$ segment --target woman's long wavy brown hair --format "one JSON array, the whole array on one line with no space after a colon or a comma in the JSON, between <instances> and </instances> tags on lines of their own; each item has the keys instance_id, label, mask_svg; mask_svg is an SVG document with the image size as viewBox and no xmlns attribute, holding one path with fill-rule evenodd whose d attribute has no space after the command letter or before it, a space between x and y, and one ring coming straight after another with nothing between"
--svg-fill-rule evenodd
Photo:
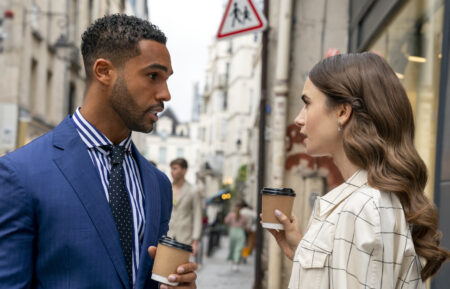
<instances>
[{"instance_id":1,"label":"woman's long wavy brown hair","mask_svg":"<svg viewBox=\"0 0 450 289\"><path fill-rule=\"evenodd\" d=\"M347 102L352 108L352 115L343 128L344 150L351 162L368 171L368 184L376 189L395 193L399 198L403 206L406 220L413 225L412 236L417 254L425 258L427 262L421 273L422 280L426 280L438 271L443 262L450 258L450 252L440 247L441 233L438 229L438 213L433 203L428 200L424 194L424 189L428 177L425 165L414 146L414 122L412 109L406 93L397 76L387 62L381 57L374 53L363 53L338 55L322 60L309 72L309 77L313 84L327 96L327 102L330 108Z\"/></svg>"}]
</instances>

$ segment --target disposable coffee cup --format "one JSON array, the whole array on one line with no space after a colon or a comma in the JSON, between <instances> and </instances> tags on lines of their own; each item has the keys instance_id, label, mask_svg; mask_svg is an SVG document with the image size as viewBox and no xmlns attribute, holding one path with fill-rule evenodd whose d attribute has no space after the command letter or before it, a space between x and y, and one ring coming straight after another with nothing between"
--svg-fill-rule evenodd
<instances>
[{"instance_id":1,"label":"disposable coffee cup","mask_svg":"<svg viewBox=\"0 0 450 289\"><path fill-rule=\"evenodd\" d=\"M165 236L160 238L158 245L152 272L151 278L156 281L172 286L177 286L179 282L170 282L167 277L171 274L177 274L176 270L179 265L185 264L189 262L189 258L193 251L192 246L177 242L175 240Z\"/></svg>"},{"instance_id":2,"label":"disposable coffee cup","mask_svg":"<svg viewBox=\"0 0 450 289\"><path fill-rule=\"evenodd\" d=\"M277 209L289 217L291 216L293 204L296 195L292 189L288 188L263 188L261 192L262 196L262 226L267 229L284 230L284 226L279 222L275 215L275 210Z\"/></svg>"}]
</instances>

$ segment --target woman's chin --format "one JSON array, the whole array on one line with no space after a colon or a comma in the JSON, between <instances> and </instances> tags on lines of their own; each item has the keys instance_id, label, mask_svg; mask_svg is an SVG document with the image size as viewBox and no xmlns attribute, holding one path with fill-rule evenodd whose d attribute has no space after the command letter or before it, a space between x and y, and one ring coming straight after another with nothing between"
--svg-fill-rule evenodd
<instances>
[{"instance_id":1,"label":"woman's chin","mask_svg":"<svg viewBox=\"0 0 450 289\"><path fill-rule=\"evenodd\" d=\"M310 148L309 150L307 146L306 148L306 154L312 157L329 157L332 155L328 152L324 152L315 150Z\"/></svg>"}]
</instances>

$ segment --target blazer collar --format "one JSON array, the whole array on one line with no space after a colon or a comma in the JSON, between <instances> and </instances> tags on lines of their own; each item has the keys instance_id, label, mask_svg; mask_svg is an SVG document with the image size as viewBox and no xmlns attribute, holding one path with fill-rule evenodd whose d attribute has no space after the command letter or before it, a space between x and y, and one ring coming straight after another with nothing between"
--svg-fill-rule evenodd
<instances>
[{"instance_id":1,"label":"blazer collar","mask_svg":"<svg viewBox=\"0 0 450 289\"><path fill-rule=\"evenodd\" d=\"M326 194L325 196L319 198L318 215L321 218L326 217L333 210L353 193L367 183L367 172L361 169L356 172L346 181Z\"/></svg>"},{"instance_id":2,"label":"blazer collar","mask_svg":"<svg viewBox=\"0 0 450 289\"><path fill-rule=\"evenodd\" d=\"M189 192L190 186L190 185L185 179L185 181L182 187L181 188L180 196L178 200L174 205L174 207L178 207L186 197L188 192Z\"/></svg>"},{"instance_id":3,"label":"blazer collar","mask_svg":"<svg viewBox=\"0 0 450 289\"><path fill-rule=\"evenodd\" d=\"M87 151L87 148L81 139L69 115L54 130L53 144L55 148L53 158L54 162L71 185L88 214L102 241L122 282L124 287L129 289L129 285L125 262L116 226L108 204L104 194L100 179Z\"/></svg>"}]
</instances>

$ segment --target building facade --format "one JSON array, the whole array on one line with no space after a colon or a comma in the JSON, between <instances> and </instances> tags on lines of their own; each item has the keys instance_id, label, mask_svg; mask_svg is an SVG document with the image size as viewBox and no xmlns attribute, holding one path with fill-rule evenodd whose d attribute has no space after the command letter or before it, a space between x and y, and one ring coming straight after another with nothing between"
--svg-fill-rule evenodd
<instances>
[{"instance_id":1,"label":"building facade","mask_svg":"<svg viewBox=\"0 0 450 289\"><path fill-rule=\"evenodd\" d=\"M254 192L256 184L254 179L255 161L250 154L254 152L251 141L253 125L257 117L261 71L261 33L257 32L229 39L215 41L210 46L205 88L201 105L199 128L200 146L200 157L201 163L206 164L215 171L219 172L217 182L223 186L229 186L235 188L237 199L242 199L252 205L256 205L256 198ZM239 185L235 183L240 170L247 176Z\"/></svg>"},{"instance_id":2,"label":"building facade","mask_svg":"<svg viewBox=\"0 0 450 289\"><path fill-rule=\"evenodd\" d=\"M81 1L77 0L5 0L0 3L0 69L2 73L0 80L0 155L13 150L25 144L55 127L65 116L72 113L82 103L85 86L85 75L80 52L81 34L95 19L108 14L140 11L142 18L147 16L146 1L100 0Z\"/></svg>"},{"instance_id":3,"label":"building facade","mask_svg":"<svg viewBox=\"0 0 450 289\"><path fill-rule=\"evenodd\" d=\"M300 99L303 86L309 71L313 65L328 54L339 52L343 53L347 51L348 41L348 0L329 1L325 0L286 0L282 1L270 1L269 12L269 20L267 68L267 94L265 152L265 176L263 186L272 187L286 187L293 188L297 195L294 203L293 212L301 221L301 230L305 230L310 216L313 203L316 195L322 195L342 181L341 176L329 158L311 158L305 152L305 148L294 121L302 106ZM276 242L268 233L264 231L264 250L261 266L265 272L262 284L264 288L287 288L291 272L292 261L288 260L281 252Z\"/></svg>"},{"instance_id":4,"label":"building facade","mask_svg":"<svg viewBox=\"0 0 450 289\"><path fill-rule=\"evenodd\" d=\"M152 132L148 134L133 133L133 138L140 136L138 135L144 136L144 141L143 145L137 145L141 153L149 160L155 163L158 169L165 173L168 176L170 176L170 162L177 158L186 158L189 167L185 178L194 185L197 181L197 172L196 165L198 161L195 152L195 142L196 136L191 134L191 128L189 123L180 123L174 113L170 108L166 108L161 115Z\"/></svg>"},{"instance_id":5,"label":"building facade","mask_svg":"<svg viewBox=\"0 0 450 289\"><path fill-rule=\"evenodd\" d=\"M426 195L436 203L440 214L440 228L444 234L441 244L445 247L450 248L450 200L449 196L450 170L450 107L448 99L450 85L448 77L450 17L449 1L439 0L341 0L337 1L286 0L282 1L270 1L269 12L267 79L266 141L264 186L291 187L297 192L293 212L301 221L301 228L305 230L316 195L322 195L341 182L342 178L329 158L312 158L306 155L301 137L295 127L294 119L302 107L300 99L302 89L309 70L322 58L338 53L372 51L385 57L396 72L406 90L414 111L416 125L415 144L428 169L429 181L425 191ZM291 274L291 261L283 256L272 237L265 233L262 266L264 271L263 288L286 288ZM447 288L450 267L447 263L429 284L430 288Z\"/></svg>"}]
</instances>

